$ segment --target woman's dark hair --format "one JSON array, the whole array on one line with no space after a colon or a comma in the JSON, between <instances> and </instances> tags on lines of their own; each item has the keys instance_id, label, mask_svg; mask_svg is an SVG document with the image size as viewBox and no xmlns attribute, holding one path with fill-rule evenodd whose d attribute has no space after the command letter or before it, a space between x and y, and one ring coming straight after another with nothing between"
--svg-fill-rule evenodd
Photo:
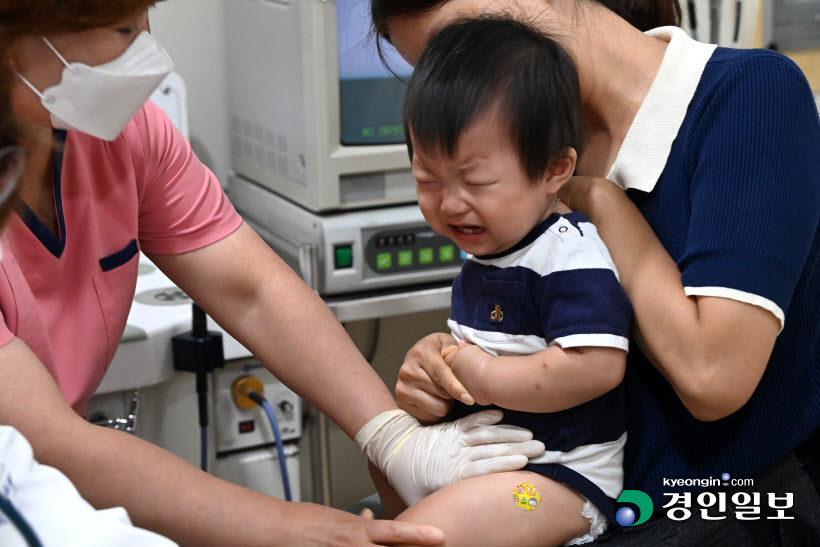
<instances>
[{"instance_id":1,"label":"woman's dark hair","mask_svg":"<svg viewBox=\"0 0 820 547\"><path fill-rule=\"evenodd\" d=\"M682 13L680 2L676 0L593 0L609 9L640 30L644 31L663 26L680 26Z\"/></svg>"},{"instance_id":2,"label":"woman's dark hair","mask_svg":"<svg viewBox=\"0 0 820 547\"><path fill-rule=\"evenodd\" d=\"M455 153L460 135L482 116L494 113L507 126L509 137L518 154L521 165L529 180L535 181L548 171L551 161L573 146L580 154L582 125L578 76L572 59L555 40L522 22L494 16L485 17L459 21L446 27L434 36L420 57L409 83L405 99L403 117L409 152L412 159L413 143L420 149L440 152L449 157Z\"/></svg>"},{"instance_id":3,"label":"woman's dark hair","mask_svg":"<svg viewBox=\"0 0 820 547\"><path fill-rule=\"evenodd\" d=\"M0 0L0 32L7 43L11 43L21 36L28 34L43 34L81 31L114 24L155 4L159 0Z\"/></svg>"},{"instance_id":4,"label":"woman's dark hair","mask_svg":"<svg viewBox=\"0 0 820 547\"><path fill-rule=\"evenodd\" d=\"M679 26L681 19L681 7L678 0L590 0L606 7L640 30L644 31L661 26ZM387 29L387 19L397 16L404 16L426 13L444 4L449 0L371 0L371 17L377 36L391 41Z\"/></svg>"}]
</instances>

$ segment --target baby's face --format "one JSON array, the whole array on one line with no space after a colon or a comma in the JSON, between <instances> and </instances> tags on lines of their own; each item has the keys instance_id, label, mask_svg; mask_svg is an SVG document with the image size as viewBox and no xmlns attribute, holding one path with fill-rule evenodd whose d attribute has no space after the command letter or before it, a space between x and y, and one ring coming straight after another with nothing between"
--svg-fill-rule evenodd
<instances>
[{"instance_id":1,"label":"baby's face","mask_svg":"<svg viewBox=\"0 0 820 547\"><path fill-rule=\"evenodd\" d=\"M435 231L452 239L465 252L479 256L499 253L508 249L517 243L536 225L549 216L555 199L548 191L547 174L534 184L527 178L503 124L497 123L494 116L485 116L480 118L463 132L452 158L438 152L419 149L411 134L414 153L412 169L417 182L418 203L425 218Z\"/></svg>"}]
</instances>

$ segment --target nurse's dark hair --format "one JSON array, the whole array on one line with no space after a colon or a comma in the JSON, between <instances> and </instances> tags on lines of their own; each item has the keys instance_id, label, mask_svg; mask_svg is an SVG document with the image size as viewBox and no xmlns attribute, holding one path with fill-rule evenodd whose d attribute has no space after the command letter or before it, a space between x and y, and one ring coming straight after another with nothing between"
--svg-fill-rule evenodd
<instances>
[{"instance_id":1,"label":"nurse's dark hair","mask_svg":"<svg viewBox=\"0 0 820 547\"><path fill-rule=\"evenodd\" d=\"M5 63L0 63L0 148L17 143L18 137L18 133L10 102L10 85L13 74L9 66ZM5 48L1 43L0 48Z\"/></svg>"},{"instance_id":2,"label":"nurse's dark hair","mask_svg":"<svg viewBox=\"0 0 820 547\"><path fill-rule=\"evenodd\" d=\"M0 150L10 145L18 145L19 137L17 126L10 105L10 84L13 74L9 66L5 63L0 62ZM0 228L4 225L9 216L18 205L19 199L15 194L0 205ZM0 53L5 53L5 46L2 42L2 38L0 35Z\"/></svg>"},{"instance_id":3,"label":"nurse's dark hair","mask_svg":"<svg viewBox=\"0 0 820 547\"><path fill-rule=\"evenodd\" d=\"M26 34L45 34L65 32L75 32L113 25L154 5L159 0L0 0L0 32L8 44Z\"/></svg>"},{"instance_id":4,"label":"nurse's dark hair","mask_svg":"<svg viewBox=\"0 0 820 547\"><path fill-rule=\"evenodd\" d=\"M587 0L603 5L642 31L662 26L679 26L681 19L681 6L678 0ZM371 0L371 11L372 21L378 37L391 41L387 28L387 19L396 16L408 16L422 14L430 11L445 4L449 0Z\"/></svg>"},{"instance_id":5,"label":"nurse's dark hair","mask_svg":"<svg viewBox=\"0 0 820 547\"><path fill-rule=\"evenodd\" d=\"M547 172L552 161L561 157L570 146L580 153L582 126L578 77L573 61L564 49L552 38L522 22L495 16L453 22L435 35L422 54L411 77L405 98L403 119L411 160L414 147L452 157L462 134L474 123L483 121L488 114L496 117L506 129L524 172L530 181L535 182Z\"/></svg>"}]
</instances>

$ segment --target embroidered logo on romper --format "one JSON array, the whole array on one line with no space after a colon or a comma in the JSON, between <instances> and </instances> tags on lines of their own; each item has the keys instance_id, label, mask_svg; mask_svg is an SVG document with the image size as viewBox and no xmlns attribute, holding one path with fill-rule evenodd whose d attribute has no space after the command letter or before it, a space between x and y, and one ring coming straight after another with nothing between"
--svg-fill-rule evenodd
<instances>
[{"instance_id":1,"label":"embroidered logo on romper","mask_svg":"<svg viewBox=\"0 0 820 547\"><path fill-rule=\"evenodd\" d=\"M500 305L496 304L494 310L491 312L490 316L491 320L498 321L500 322L503 321L503 312L501 309Z\"/></svg>"},{"instance_id":2,"label":"embroidered logo on romper","mask_svg":"<svg viewBox=\"0 0 820 547\"><path fill-rule=\"evenodd\" d=\"M519 509L527 511L533 510L540 502L540 494L534 485L524 483L515 487L513 495L513 502Z\"/></svg>"}]
</instances>

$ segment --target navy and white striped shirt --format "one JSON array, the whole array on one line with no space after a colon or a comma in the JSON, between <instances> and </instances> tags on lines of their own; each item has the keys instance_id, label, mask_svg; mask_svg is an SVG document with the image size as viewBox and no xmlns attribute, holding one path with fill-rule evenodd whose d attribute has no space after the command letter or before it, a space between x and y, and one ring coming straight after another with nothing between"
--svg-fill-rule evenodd
<instances>
[{"instance_id":1,"label":"navy and white striped shirt","mask_svg":"<svg viewBox=\"0 0 820 547\"><path fill-rule=\"evenodd\" d=\"M502 253L478 257L469 255L454 283L449 324L454 337L477 345L494 356L529 355L555 345L563 347L611 347L627 350L632 308L618 280L614 264L596 229L582 213L554 214L538 225L519 243ZM531 462L526 469L555 478L575 488L599 507L613 521L612 501L622 490L622 454L626 430L623 391L620 386L610 392L576 407L553 413L533 413L505 410L503 423L529 428L548 447L545 455ZM457 403L451 415L459 417L487 408L480 405L469 406Z\"/></svg>"}]
</instances>

